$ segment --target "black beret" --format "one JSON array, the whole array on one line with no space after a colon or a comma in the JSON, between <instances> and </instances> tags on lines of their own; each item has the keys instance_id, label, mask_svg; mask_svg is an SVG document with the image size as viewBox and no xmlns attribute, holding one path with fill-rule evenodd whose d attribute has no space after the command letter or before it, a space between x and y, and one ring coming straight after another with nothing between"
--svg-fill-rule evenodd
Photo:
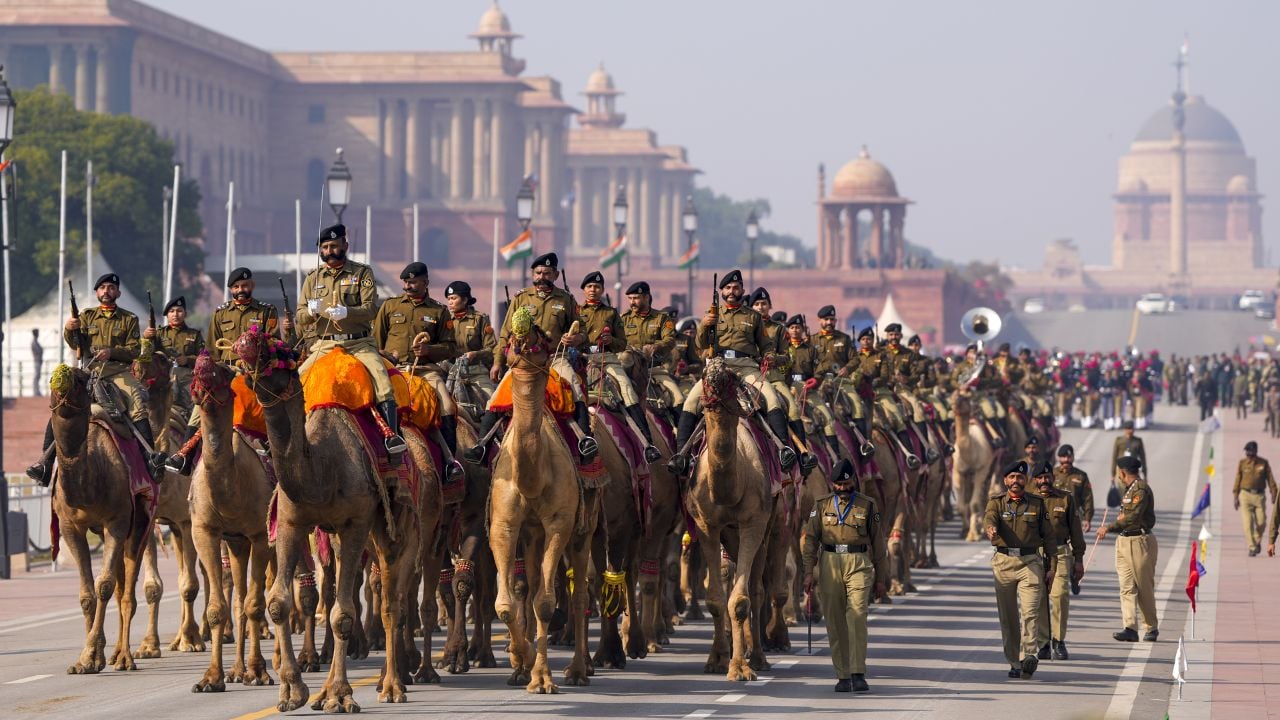
<instances>
[{"instance_id":1,"label":"black beret","mask_svg":"<svg viewBox=\"0 0 1280 720\"><path fill-rule=\"evenodd\" d=\"M345 225L338 223L322 230L317 241L317 245L329 240L346 239L346 230Z\"/></svg>"},{"instance_id":2,"label":"black beret","mask_svg":"<svg viewBox=\"0 0 1280 720\"><path fill-rule=\"evenodd\" d=\"M638 281L631 284L627 289L625 294L630 295L638 295L642 294L647 295L651 295L650 285L644 281Z\"/></svg>"},{"instance_id":3,"label":"black beret","mask_svg":"<svg viewBox=\"0 0 1280 720\"><path fill-rule=\"evenodd\" d=\"M251 271L245 267L240 267L231 271L227 278L227 287L231 287L233 284L242 280L247 280L252 279L253 276Z\"/></svg>"},{"instance_id":4,"label":"black beret","mask_svg":"<svg viewBox=\"0 0 1280 720\"><path fill-rule=\"evenodd\" d=\"M1038 438L1033 435L1029 437L1024 446L1038 446Z\"/></svg>"},{"instance_id":5,"label":"black beret","mask_svg":"<svg viewBox=\"0 0 1280 720\"><path fill-rule=\"evenodd\" d=\"M1131 473L1138 473L1142 466L1141 461L1135 457L1125 455L1116 460L1116 464L1118 468Z\"/></svg>"},{"instance_id":6,"label":"black beret","mask_svg":"<svg viewBox=\"0 0 1280 720\"><path fill-rule=\"evenodd\" d=\"M775 311L770 317L770 319L776 322L781 323L785 323L788 317L784 311Z\"/></svg>"},{"instance_id":7,"label":"black beret","mask_svg":"<svg viewBox=\"0 0 1280 720\"><path fill-rule=\"evenodd\" d=\"M1011 347L1009 342L1004 342L999 345L996 352L1005 352L1010 351Z\"/></svg>"},{"instance_id":8,"label":"black beret","mask_svg":"<svg viewBox=\"0 0 1280 720\"><path fill-rule=\"evenodd\" d=\"M587 274L581 281L580 288L584 289L588 284L593 283L604 285L604 275L599 271L593 271Z\"/></svg>"},{"instance_id":9,"label":"black beret","mask_svg":"<svg viewBox=\"0 0 1280 720\"><path fill-rule=\"evenodd\" d=\"M464 296L474 299L472 296L472 291L470 285L464 281L453 281L445 288L445 296L453 295Z\"/></svg>"},{"instance_id":10,"label":"black beret","mask_svg":"<svg viewBox=\"0 0 1280 720\"><path fill-rule=\"evenodd\" d=\"M1028 464L1023 460L1017 460L1006 465L1002 472L1001 477L1005 477L1011 474L1018 474L1027 475L1029 471Z\"/></svg>"},{"instance_id":11,"label":"black beret","mask_svg":"<svg viewBox=\"0 0 1280 720\"><path fill-rule=\"evenodd\" d=\"M902 332L902 327L900 323L891 323L886 325L884 329L884 333L897 332Z\"/></svg>"},{"instance_id":12,"label":"black beret","mask_svg":"<svg viewBox=\"0 0 1280 720\"><path fill-rule=\"evenodd\" d=\"M1074 449L1072 445L1068 444L1063 444L1058 448L1057 455L1059 457L1070 457L1074 456Z\"/></svg>"},{"instance_id":13,"label":"black beret","mask_svg":"<svg viewBox=\"0 0 1280 720\"><path fill-rule=\"evenodd\" d=\"M874 329L869 326L863 330L858 334L857 339L860 340L865 337L869 337L874 338L875 336Z\"/></svg>"},{"instance_id":14,"label":"black beret","mask_svg":"<svg viewBox=\"0 0 1280 720\"><path fill-rule=\"evenodd\" d=\"M1053 474L1053 469L1052 464L1046 460L1038 464L1035 469L1034 477L1038 477Z\"/></svg>"},{"instance_id":15,"label":"black beret","mask_svg":"<svg viewBox=\"0 0 1280 720\"><path fill-rule=\"evenodd\" d=\"M757 287L751 294L748 301L752 304L761 300L764 300L772 303L771 297L768 291L763 287Z\"/></svg>"},{"instance_id":16,"label":"black beret","mask_svg":"<svg viewBox=\"0 0 1280 720\"><path fill-rule=\"evenodd\" d=\"M1258 448L1258 444L1254 441L1250 441L1245 444L1244 449L1247 452L1256 452Z\"/></svg>"},{"instance_id":17,"label":"black beret","mask_svg":"<svg viewBox=\"0 0 1280 720\"><path fill-rule=\"evenodd\" d=\"M163 313L168 314L169 310L175 307L179 307L186 311L186 302L184 296L178 296L170 301L164 306Z\"/></svg>"},{"instance_id":18,"label":"black beret","mask_svg":"<svg viewBox=\"0 0 1280 720\"><path fill-rule=\"evenodd\" d=\"M698 322L694 319L690 318L681 322L678 327L678 331L682 333L696 328Z\"/></svg>"},{"instance_id":19,"label":"black beret","mask_svg":"<svg viewBox=\"0 0 1280 720\"><path fill-rule=\"evenodd\" d=\"M786 325L789 327L793 325L805 325L805 319L802 314L798 314L791 317L786 321Z\"/></svg>"},{"instance_id":20,"label":"black beret","mask_svg":"<svg viewBox=\"0 0 1280 720\"><path fill-rule=\"evenodd\" d=\"M106 283L115 284L118 288L120 284L119 276L114 273L107 273L100 276L96 281L93 288L95 291L102 285Z\"/></svg>"},{"instance_id":21,"label":"black beret","mask_svg":"<svg viewBox=\"0 0 1280 720\"><path fill-rule=\"evenodd\" d=\"M414 262L405 266L400 275L400 279L412 279L421 276L428 276L428 267L423 262Z\"/></svg>"},{"instance_id":22,"label":"black beret","mask_svg":"<svg viewBox=\"0 0 1280 720\"><path fill-rule=\"evenodd\" d=\"M833 466L830 477L831 482L835 484L849 481L855 479L854 464L847 458L842 458Z\"/></svg>"},{"instance_id":23,"label":"black beret","mask_svg":"<svg viewBox=\"0 0 1280 720\"><path fill-rule=\"evenodd\" d=\"M923 344L918 334L911 336L908 340L907 344L912 345Z\"/></svg>"},{"instance_id":24,"label":"black beret","mask_svg":"<svg viewBox=\"0 0 1280 720\"><path fill-rule=\"evenodd\" d=\"M723 289L729 284L735 282L741 284L742 282L742 275L740 271L735 269L723 276L720 280L718 288Z\"/></svg>"},{"instance_id":25,"label":"black beret","mask_svg":"<svg viewBox=\"0 0 1280 720\"><path fill-rule=\"evenodd\" d=\"M549 267L558 270L559 263L557 254L553 252L549 252L534 258L530 265L531 268L544 267Z\"/></svg>"},{"instance_id":26,"label":"black beret","mask_svg":"<svg viewBox=\"0 0 1280 720\"><path fill-rule=\"evenodd\" d=\"M1127 430L1134 429L1134 424L1132 420L1125 420L1122 425L1122 429Z\"/></svg>"},{"instance_id":27,"label":"black beret","mask_svg":"<svg viewBox=\"0 0 1280 720\"><path fill-rule=\"evenodd\" d=\"M836 308L832 305L826 305L818 310L817 315L820 318L835 317L836 313Z\"/></svg>"}]
</instances>

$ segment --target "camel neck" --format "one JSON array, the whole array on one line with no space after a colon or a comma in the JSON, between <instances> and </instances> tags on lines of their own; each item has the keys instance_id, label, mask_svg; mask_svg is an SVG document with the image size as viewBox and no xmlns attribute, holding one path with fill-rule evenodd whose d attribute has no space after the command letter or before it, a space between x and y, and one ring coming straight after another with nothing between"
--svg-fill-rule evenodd
<instances>
[{"instance_id":1,"label":"camel neck","mask_svg":"<svg viewBox=\"0 0 1280 720\"><path fill-rule=\"evenodd\" d=\"M306 427L307 421L302 391L296 385L292 394L288 399L280 400L279 395L290 390L287 383L283 388L274 388L274 394L267 394L264 389L258 389L259 399L264 403L263 412L271 448L271 454L281 489L295 502L310 504L323 504L334 492L332 472L318 472L313 468ZM296 377L291 374L282 377Z\"/></svg>"},{"instance_id":2,"label":"camel neck","mask_svg":"<svg viewBox=\"0 0 1280 720\"><path fill-rule=\"evenodd\" d=\"M742 495L742 484L738 471L737 434L739 419L736 415L725 411L708 409L704 413L707 440L706 457L710 482L709 488L713 502L719 505L735 505Z\"/></svg>"},{"instance_id":3,"label":"camel neck","mask_svg":"<svg viewBox=\"0 0 1280 720\"><path fill-rule=\"evenodd\" d=\"M512 471L518 490L526 497L539 496L546 479L542 471L544 452L540 431L544 419L546 387L548 376L542 372L514 366L510 371L512 375L512 414L507 436L512 441L507 444L511 454Z\"/></svg>"}]
</instances>

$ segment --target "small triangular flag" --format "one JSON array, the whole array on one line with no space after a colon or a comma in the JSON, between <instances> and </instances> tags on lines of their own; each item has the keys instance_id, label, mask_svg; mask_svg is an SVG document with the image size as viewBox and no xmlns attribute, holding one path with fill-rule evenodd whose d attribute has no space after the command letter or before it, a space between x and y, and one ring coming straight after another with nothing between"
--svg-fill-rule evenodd
<instances>
[{"instance_id":1,"label":"small triangular flag","mask_svg":"<svg viewBox=\"0 0 1280 720\"><path fill-rule=\"evenodd\" d=\"M1202 525L1201 529L1198 536L1198 540L1203 541L1207 541L1213 537L1211 533L1207 530L1207 525Z\"/></svg>"}]
</instances>

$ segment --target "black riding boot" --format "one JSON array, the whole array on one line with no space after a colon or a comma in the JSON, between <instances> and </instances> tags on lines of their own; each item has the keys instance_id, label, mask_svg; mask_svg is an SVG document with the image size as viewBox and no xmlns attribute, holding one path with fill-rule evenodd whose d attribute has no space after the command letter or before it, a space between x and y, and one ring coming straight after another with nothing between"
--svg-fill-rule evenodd
<instances>
[{"instance_id":1,"label":"black riding boot","mask_svg":"<svg viewBox=\"0 0 1280 720\"><path fill-rule=\"evenodd\" d=\"M644 410L638 403L630 406L626 407L626 412L640 430L646 442L646 446L644 449L644 455L646 462L651 464L660 460L660 453L654 445L652 439L651 433Z\"/></svg>"},{"instance_id":2,"label":"black riding boot","mask_svg":"<svg viewBox=\"0 0 1280 720\"><path fill-rule=\"evenodd\" d=\"M450 453L456 455L457 453L457 434L456 436L457 421L456 416L451 416L445 415L441 417L440 432Z\"/></svg>"},{"instance_id":3,"label":"black riding boot","mask_svg":"<svg viewBox=\"0 0 1280 720\"><path fill-rule=\"evenodd\" d=\"M873 455L875 451L875 446L871 441L870 422L865 418L853 420L861 436L862 444L859 449L860 454L866 457Z\"/></svg>"},{"instance_id":4,"label":"black riding boot","mask_svg":"<svg viewBox=\"0 0 1280 720\"><path fill-rule=\"evenodd\" d=\"M53 435L51 420L47 423L41 459L27 468L26 475L43 487L48 487L51 480L52 471L56 455L56 448Z\"/></svg>"},{"instance_id":5,"label":"black riding boot","mask_svg":"<svg viewBox=\"0 0 1280 720\"><path fill-rule=\"evenodd\" d=\"M393 399L377 403L377 410L393 434L384 440L384 445L388 455L389 463L394 466L399 464L401 455L407 451L407 446L403 438L399 433L399 422L396 404Z\"/></svg>"},{"instance_id":6,"label":"black riding boot","mask_svg":"<svg viewBox=\"0 0 1280 720\"><path fill-rule=\"evenodd\" d=\"M501 417L498 413L486 410L480 420L478 431L478 444L462 452L463 459L472 464L477 465L482 464L484 460L489 437Z\"/></svg>"},{"instance_id":7,"label":"black riding boot","mask_svg":"<svg viewBox=\"0 0 1280 720\"><path fill-rule=\"evenodd\" d=\"M672 456L668 463L668 470L681 477L688 472L690 457L685 449L696 427L698 420L698 416L692 413L681 410L677 426L675 445Z\"/></svg>"},{"instance_id":8,"label":"black riding boot","mask_svg":"<svg viewBox=\"0 0 1280 720\"><path fill-rule=\"evenodd\" d=\"M780 409L773 409L766 412L766 423L782 444L778 455L783 471L789 471L796 461L796 452L790 445L785 412Z\"/></svg>"},{"instance_id":9,"label":"black riding boot","mask_svg":"<svg viewBox=\"0 0 1280 720\"><path fill-rule=\"evenodd\" d=\"M578 441L578 450L580 457L580 464L587 464L598 454L598 446L592 434L588 407L585 402L575 400L574 419L584 436Z\"/></svg>"},{"instance_id":10,"label":"black riding boot","mask_svg":"<svg viewBox=\"0 0 1280 720\"><path fill-rule=\"evenodd\" d=\"M162 477L164 468L168 457L165 453L154 449L156 446L155 437L148 419L134 421L134 425L137 429L139 434L146 443L153 449L149 457L149 468L154 476L158 478ZM145 446L142 450L146 451Z\"/></svg>"},{"instance_id":11,"label":"black riding boot","mask_svg":"<svg viewBox=\"0 0 1280 720\"><path fill-rule=\"evenodd\" d=\"M788 426L799 440L802 446L809 447L807 436L803 420L788 421ZM817 465L817 459L812 453L807 450L799 454L799 459L801 470L804 474L808 472Z\"/></svg>"}]
</instances>

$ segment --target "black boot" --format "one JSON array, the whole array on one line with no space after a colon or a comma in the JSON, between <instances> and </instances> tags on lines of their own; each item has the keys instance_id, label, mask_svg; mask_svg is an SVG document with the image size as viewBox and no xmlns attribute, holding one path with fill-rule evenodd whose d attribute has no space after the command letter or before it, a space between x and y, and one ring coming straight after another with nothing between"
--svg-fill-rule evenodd
<instances>
[{"instance_id":1,"label":"black boot","mask_svg":"<svg viewBox=\"0 0 1280 720\"><path fill-rule=\"evenodd\" d=\"M43 487L49 487L56 455L56 446L54 442L51 419L46 426L42 455L41 459L27 468L26 475Z\"/></svg>"},{"instance_id":2,"label":"black boot","mask_svg":"<svg viewBox=\"0 0 1280 720\"><path fill-rule=\"evenodd\" d=\"M585 402L575 401L574 418L583 435L578 443L578 450L580 458L580 464L586 465L598 454L598 446L592 435L588 407Z\"/></svg>"},{"instance_id":3,"label":"black boot","mask_svg":"<svg viewBox=\"0 0 1280 720\"><path fill-rule=\"evenodd\" d=\"M652 440L651 433L643 408L639 404L636 404L626 407L626 412L640 430L645 440L644 456L647 463L651 464L657 462L660 458L660 453L654 445Z\"/></svg>"},{"instance_id":4,"label":"black boot","mask_svg":"<svg viewBox=\"0 0 1280 720\"><path fill-rule=\"evenodd\" d=\"M384 445L388 455L389 463L394 466L399 464L401 455L407 451L407 446L403 438L399 433L399 424L397 408L394 399L377 403L377 409L393 435L384 439Z\"/></svg>"},{"instance_id":5,"label":"black boot","mask_svg":"<svg viewBox=\"0 0 1280 720\"><path fill-rule=\"evenodd\" d=\"M1065 645L1065 642L1057 640L1052 640L1052 656L1054 660L1069 660L1069 654Z\"/></svg>"},{"instance_id":6,"label":"black boot","mask_svg":"<svg viewBox=\"0 0 1280 720\"><path fill-rule=\"evenodd\" d=\"M134 420L134 425L137 429L139 434L149 447L153 448L148 458L151 475L158 480L163 476L163 471L168 459L167 454L155 449L156 445L155 437L148 419ZM147 448L143 447L144 454Z\"/></svg>"},{"instance_id":7,"label":"black boot","mask_svg":"<svg viewBox=\"0 0 1280 720\"><path fill-rule=\"evenodd\" d=\"M795 451L790 445L785 414L780 408L766 411L766 423L782 444L778 456L784 473L789 471L794 464L797 458Z\"/></svg>"},{"instance_id":8,"label":"black boot","mask_svg":"<svg viewBox=\"0 0 1280 720\"><path fill-rule=\"evenodd\" d=\"M486 410L481 418L478 430L479 440L478 444L462 452L463 459L472 464L479 465L483 463L490 434L501 417L498 413Z\"/></svg>"},{"instance_id":9,"label":"black boot","mask_svg":"<svg viewBox=\"0 0 1280 720\"><path fill-rule=\"evenodd\" d=\"M869 686L866 681L864 673L856 673L852 675L851 680L852 688L853 692L869 692Z\"/></svg>"},{"instance_id":10,"label":"black boot","mask_svg":"<svg viewBox=\"0 0 1280 720\"><path fill-rule=\"evenodd\" d=\"M895 432L897 438L901 444L907 467L912 470L919 468L921 461L913 452L909 433L906 429Z\"/></svg>"},{"instance_id":11,"label":"black boot","mask_svg":"<svg viewBox=\"0 0 1280 720\"><path fill-rule=\"evenodd\" d=\"M191 460L199 450L202 438L199 427L188 427L184 443L177 453L170 456L165 464L167 470L183 476L190 476L192 469Z\"/></svg>"},{"instance_id":12,"label":"black boot","mask_svg":"<svg viewBox=\"0 0 1280 720\"><path fill-rule=\"evenodd\" d=\"M870 425L867 419L863 418L861 419L855 419L853 422L861 435L862 439L862 443L859 449L860 454L865 457L869 457L875 453L875 447L871 440Z\"/></svg>"},{"instance_id":13,"label":"black boot","mask_svg":"<svg viewBox=\"0 0 1280 720\"><path fill-rule=\"evenodd\" d=\"M440 432L449 451L453 455L457 455L457 433L456 435L457 421L456 416L445 415L441 417Z\"/></svg>"},{"instance_id":14,"label":"black boot","mask_svg":"<svg viewBox=\"0 0 1280 720\"><path fill-rule=\"evenodd\" d=\"M1051 658L1051 646L1049 642L1041 646L1037 654L1037 658L1041 660L1047 660Z\"/></svg>"},{"instance_id":15,"label":"black boot","mask_svg":"<svg viewBox=\"0 0 1280 720\"><path fill-rule=\"evenodd\" d=\"M790 429L799 440L802 446L808 447L807 435L803 420L795 420L788 423ZM811 452L805 451L800 453L799 460L801 471L806 474L814 468L817 464L817 459Z\"/></svg>"},{"instance_id":16,"label":"black boot","mask_svg":"<svg viewBox=\"0 0 1280 720\"><path fill-rule=\"evenodd\" d=\"M690 458L685 449L697 425L698 418L695 414L681 410L677 426L675 445L672 456L668 463L668 469L678 476L683 476L688 472Z\"/></svg>"}]
</instances>

